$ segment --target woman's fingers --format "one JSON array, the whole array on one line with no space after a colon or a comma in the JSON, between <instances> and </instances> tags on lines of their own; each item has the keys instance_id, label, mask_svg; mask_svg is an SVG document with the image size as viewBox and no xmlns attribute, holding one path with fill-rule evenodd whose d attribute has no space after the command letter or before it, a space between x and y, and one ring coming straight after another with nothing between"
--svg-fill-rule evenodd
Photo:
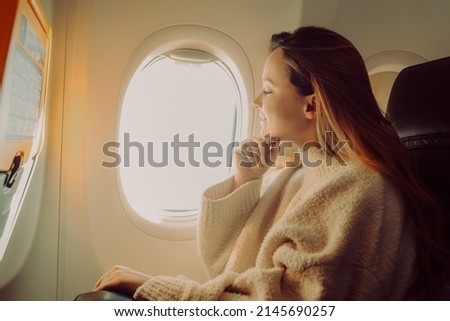
<instances>
[{"instance_id":1,"label":"woman's fingers","mask_svg":"<svg viewBox=\"0 0 450 321\"><path fill-rule=\"evenodd\" d=\"M255 138L243 141L240 146L235 148L236 173L235 174L235 186L238 187L251 180L259 178L271 167L275 166L275 162L278 155L279 141L281 140L274 138L270 138L268 135L263 138Z\"/></svg>"},{"instance_id":2,"label":"woman's fingers","mask_svg":"<svg viewBox=\"0 0 450 321\"><path fill-rule=\"evenodd\" d=\"M266 136L265 138L254 138L250 140L246 140L241 143L239 147L235 148L235 152L238 156L238 161L237 165L241 167L247 168L258 167L260 168L266 166L270 167L274 166L276 159L278 155L279 139Z\"/></svg>"},{"instance_id":3,"label":"woman's fingers","mask_svg":"<svg viewBox=\"0 0 450 321\"><path fill-rule=\"evenodd\" d=\"M111 290L129 295L131 295L135 292L137 288L150 278L150 276L140 272L124 266L116 265L102 275L102 276L97 282L93 290L95 291L104 290Z\"/></svg>"}]
</instances>

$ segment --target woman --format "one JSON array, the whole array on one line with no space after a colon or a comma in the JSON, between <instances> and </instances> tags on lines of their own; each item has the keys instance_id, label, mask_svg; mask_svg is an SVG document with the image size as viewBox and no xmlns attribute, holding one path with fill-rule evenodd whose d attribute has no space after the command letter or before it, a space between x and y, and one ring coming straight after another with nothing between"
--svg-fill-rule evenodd
<instances>
[{"instance_id":1,"label":"woman","mask_svg":"<svg viewBox=\"0 0 450 321\"><path fill-rule=\"evenodd\" d=\"M96 285L95 290L106 289L133 294L136 299L162 300L393 300L412 298L425 298L437 275L435 267L443 253L440 246L437 215L432 200L417 181L408 155L388 121L382 115L373 96L363 60L353 45L343 37L329 30L315 27L302 27L291 33L280 33L272 37L270 54L265 63L263 75L263 89L253 103L260 112L263 134L271 133L271 145L260 143L260 148L249 155L246 148L236 149L237 170L233 177L207 190L204 195L198 233L199 253L211 279L203 285L183 277L149 276L125 267L117 266L106 272ZM280 140L294 142L299 148L303 165L288 166L263 177L280 150L276 147ZM256 166L248 166L250 160L260 160Z\"/></svg>"}]
</instances>

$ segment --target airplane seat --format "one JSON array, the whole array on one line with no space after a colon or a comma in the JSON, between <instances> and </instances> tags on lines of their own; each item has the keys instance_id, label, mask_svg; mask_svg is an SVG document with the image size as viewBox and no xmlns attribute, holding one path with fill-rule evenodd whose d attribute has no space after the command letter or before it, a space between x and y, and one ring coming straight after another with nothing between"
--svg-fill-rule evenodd
<instances>
[{"instance_id":1,"label":"airplane seat","mask_svg":"<svg viewBox=\"0 0 450 321\"><path fill-rule=\"evenodd\" d=\"M400 72L393 85L387 107L387 118L391 121L403 143L411 153L423 181L434 194L443 207L446 221L445 229L448 243L450 248L450 56L406 68ZM442 286L436 294L436 300L450 300L450 267L447 267L442 279Z\"/></svg>"}]
</instances>

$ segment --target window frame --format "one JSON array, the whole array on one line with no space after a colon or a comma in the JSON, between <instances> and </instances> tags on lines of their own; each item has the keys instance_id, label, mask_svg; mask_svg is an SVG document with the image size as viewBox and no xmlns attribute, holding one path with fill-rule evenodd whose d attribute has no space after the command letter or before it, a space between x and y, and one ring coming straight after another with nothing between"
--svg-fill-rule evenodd
<instances>
[{"instance_id":1,"label":"window frame","mask_svg":"<svg viewBox=\"0 0 450 321\"><path fill-rule=\"evenodd\" d=\"M241 108L237 112L235 123L235 139L239 141L249 136L252 131L253 109L250 104L254 95L254 83L250 64L247 57L240 46L230 37L219 31L207 27L191 25L179 25L160 29L143 40L131 55L122 80L116 118L116 139L120 142L120 118L122 114L122 108L127 88L135 73L155 61L161 56L174 50L183 49L190 49L204 51L209 53L221 61L222 67L234 81L237 87L238 98L241 102ZM115 169L116 181L122 207L124 212L133 225L146 234L159 239L176 241L195 240L198 214L178 218L173 216L165 218L156 213L152 220L147 219L132 208L128 201L123 188L120 175L120 166Z\"/></svg>"}]
</instances>

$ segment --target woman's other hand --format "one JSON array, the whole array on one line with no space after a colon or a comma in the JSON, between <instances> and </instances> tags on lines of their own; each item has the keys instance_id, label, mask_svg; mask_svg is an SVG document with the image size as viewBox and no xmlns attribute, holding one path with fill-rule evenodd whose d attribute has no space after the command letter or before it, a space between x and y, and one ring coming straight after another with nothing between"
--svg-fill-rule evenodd
<instances>
[{"instance_id":1,"label":"woman's other hand","mask_svg":"<svg viewBox=\"0 0 450 321\"><path fill-rule=\"evenodd\" d=\"M109 290L121 293L130 296L132 296L139 286L148 280L150 276L140 272L124 266L116 265L106 272L97 282L93 290L95 291L104 290Z\"/></svg>"}]
</instances>

